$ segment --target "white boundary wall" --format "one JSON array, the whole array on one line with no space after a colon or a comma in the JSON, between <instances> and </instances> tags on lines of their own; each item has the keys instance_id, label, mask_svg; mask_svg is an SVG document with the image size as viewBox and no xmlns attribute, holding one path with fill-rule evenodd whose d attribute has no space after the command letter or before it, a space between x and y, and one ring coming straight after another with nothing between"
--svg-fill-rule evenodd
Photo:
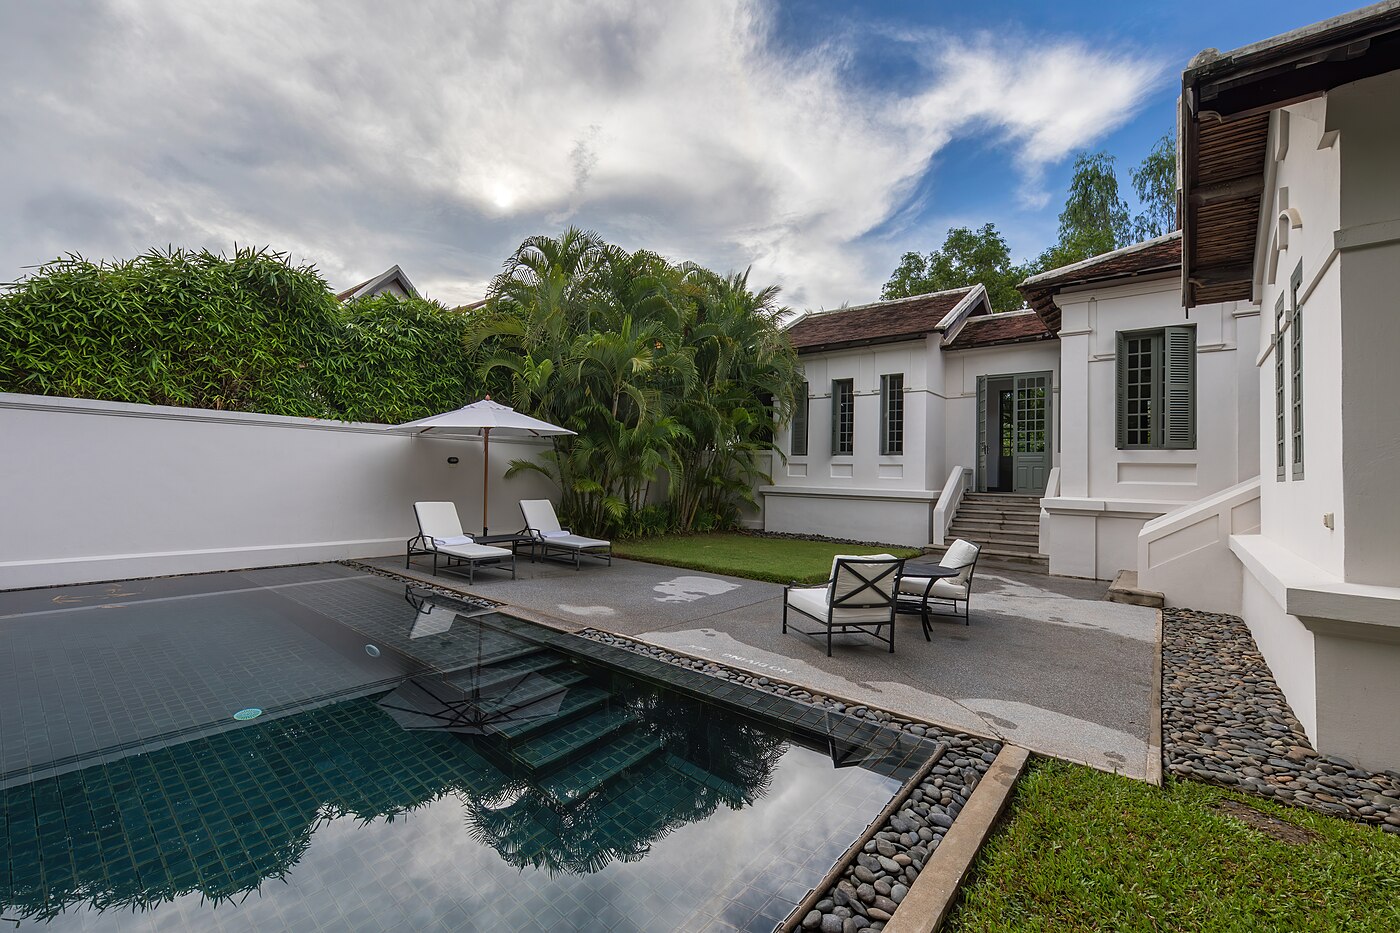
<instances>
[{"instance_id":1,"label":"white boundary wall","mask_svg":"<svg viewBox=\"0 0 1400 933\"><path fill-rule=\"evenodd\" d=\"M0 589L62 584L402 553L406 540L417 532L411 504L417 500L453 499L468 533L479 528L481 517L482 445L478 439L426 438L395 433L379 425L0 393ZM548 441L495 439L491 446L491 520L495 532L515 531L521 526L518 499L556 496L553 485L535 473L504 479L509 462L548 449Z\"/></svg>"}]
</instances>

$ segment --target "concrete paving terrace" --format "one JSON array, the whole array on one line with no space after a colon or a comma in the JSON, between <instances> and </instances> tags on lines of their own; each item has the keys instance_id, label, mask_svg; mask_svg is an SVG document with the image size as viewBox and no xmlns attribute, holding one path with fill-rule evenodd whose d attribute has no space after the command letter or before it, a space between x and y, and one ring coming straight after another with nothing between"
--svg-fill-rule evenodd
<instances>
[{"instance_id":1,"label":"concrete paving terrace","mask_svg":"<svg viewBox=\"0 0 1400 933\"><path fill-rule=\"evenodd\" d=\"M1104 601L1105 583L983 569L975 577L970 627L951 617L934 622L931 643L924 640L917 615L899 615L895 654L867 637L836 636L833 658L825 657L825 640L781 631L782 587L768 583L619 559L611 566L590 560L578 571L562 563L520 561L517 581L498 571L478 570L474 585L454 573L433 577L424 558L406 572L402 555L366 561L372 565L524 609L568 630L597 628L826 693L987 736L996 736L1034 751L1141 778L1147 776L1152 662L1155 649L1156 610Z\"/></svg>"}]
</instances>

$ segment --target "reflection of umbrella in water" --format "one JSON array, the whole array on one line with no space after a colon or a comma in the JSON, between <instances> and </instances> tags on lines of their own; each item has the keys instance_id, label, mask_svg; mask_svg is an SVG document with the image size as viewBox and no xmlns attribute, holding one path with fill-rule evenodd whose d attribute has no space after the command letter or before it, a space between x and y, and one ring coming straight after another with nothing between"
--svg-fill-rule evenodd
<instances>
[{"instance_id":1,"label":"reflection of umbrella in water","mask_svg":"<svg viewBox=\"0 0 1400 933\"><path fill-rule=\"evenodd\" d=\"M495 679L484 685L479 681L483 671L474 668L454 675L454 680L464 675L475 682L467 689L445 678L410 678L377 702L404 728L409 731L436 730L467 734L488 734L505 725L556 716L569 689L535 672Z\"/></svg>"}]
</instances>

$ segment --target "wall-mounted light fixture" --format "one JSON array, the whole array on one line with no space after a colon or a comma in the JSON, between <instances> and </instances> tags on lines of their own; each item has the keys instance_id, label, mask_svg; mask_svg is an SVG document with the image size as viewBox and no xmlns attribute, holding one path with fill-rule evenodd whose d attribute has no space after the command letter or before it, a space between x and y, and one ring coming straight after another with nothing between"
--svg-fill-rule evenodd
<instances>
[{"instance_id":1,"label":"wall-mounted light fixture","mask_svg":"<svg viewBox=\"0 0 1400 933\"><path fill-rule=\"evenodd\" d=\"M459 458L455 456L451 456L447 458L447 463L450 465L455 465L459 463Z\"/></svg>"}]
</instances>

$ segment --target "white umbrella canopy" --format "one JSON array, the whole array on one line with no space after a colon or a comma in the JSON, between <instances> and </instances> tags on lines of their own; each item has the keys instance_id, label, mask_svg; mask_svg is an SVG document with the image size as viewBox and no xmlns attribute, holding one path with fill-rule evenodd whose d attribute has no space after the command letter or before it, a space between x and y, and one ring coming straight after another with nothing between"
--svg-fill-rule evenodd
<instances>
[{"instance_id":1,"label":"white umbrella canopy","mask_svg":"<svg viewBox=\"0 0 1400 933\"><path fill-rule=\"evenodd\" d=\"M523 414L510 407L487 398L451 411L399 425L396 429L410 433L455 436L481 436L483 440L483 535L488 534L489 443L492 433L500 433L515 436L532 436L536 437L572 435L576 432Z\"/></svg>"}]
</instances>

